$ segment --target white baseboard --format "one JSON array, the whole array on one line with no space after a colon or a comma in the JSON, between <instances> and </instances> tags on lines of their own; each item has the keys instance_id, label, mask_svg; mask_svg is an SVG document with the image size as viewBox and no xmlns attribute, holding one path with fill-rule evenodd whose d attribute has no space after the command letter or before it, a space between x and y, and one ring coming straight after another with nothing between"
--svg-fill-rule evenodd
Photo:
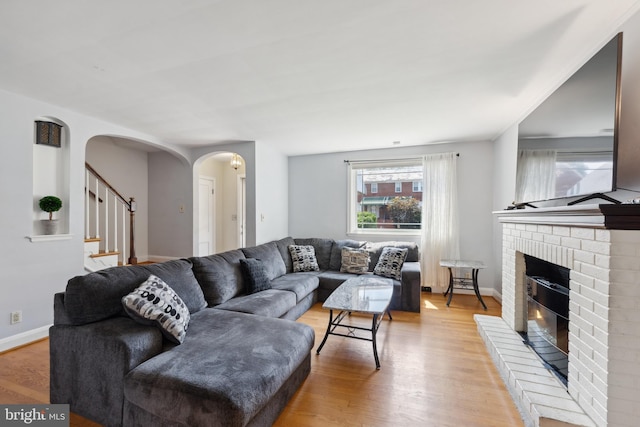
<instances>
[{"instance_id":1,"label":"white baseboard","mask_svg":"<svg viewBox=\"0 0 640 427\"><path fill-rule=\"evenodd\" d=\"M501 305L502 303L502 294L496 290L494 288L493 291L492 295Z\"/></svg>"},{"instance_id":2,"label":"white baseboard","mask_svg":"<svg viewBox=\"0 0 640 427\"><path fill-rule=\"evenodd\" d=\"M162 256L148 255L147 260L147 261L154 262L162 262L169 261L173 260L180 259L179 257L172 257Z\"/></svg>"},{"instance_id":3,"label":"white baseboard","mask_svg":"<svg viewBox=\"0 0 640 427\"><path fill-rule=\"evenodd\" d=\"M14 335L6 338L0 339L0 353L10 350L17 347L22 346L49 336L49 328L53 325L47 325L42 327L31 330Z\"/></svg>"},{"instance_id":4,"label":"white baseboard","mask_svg":"<svg viewBox=\"0 0 640 427\"><path fill-rule=\"evenodd\" d=\"M482 297L483 296L490 296L494 297L495 295L495 291L493 288L489 288L479 287L479 291ZM476 295L473 289L462 289L454 288L454 294L472 295ZM447 290L445 288L443 292Z\"/></svg>"}]
</instances>

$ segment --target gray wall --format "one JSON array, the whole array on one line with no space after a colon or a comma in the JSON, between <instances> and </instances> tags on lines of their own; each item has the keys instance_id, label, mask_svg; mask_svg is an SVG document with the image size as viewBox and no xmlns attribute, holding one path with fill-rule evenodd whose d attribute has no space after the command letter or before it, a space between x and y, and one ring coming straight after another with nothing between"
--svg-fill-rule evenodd
<instances>
[{"instance_id":1,"label":"gray wall","mask_svg":"<svg viewBox=\"0 0 640 427\"><path fill-rule=\"evenodd\" d=\"M139 261L147 261L148 255L148 152L135 149L115 143L113 139L105 136L97 136L88 142L86 148L86 161L125 198L134 197L137 205L135 217L135 232L136 254Z\"/></svg>"},{"instance_id":2,"label":"gray wall","mask_svg":"<svg viewBox=\"0 0 640 427\"><path fill-rule=\"evenodd\" d=\"M149 220L149 257L153 260L162 260L170 258L192 256L194 240L198 235L194 232L193 221L193 173L191 165L166 152L149 153ZM180 211L180 205L185 207L184 213Z\"/></svg>"},{"instance_id":3,"label":"gray wall","mask_svg":"<svg viewBox=\"0 0 640 427\"><path fill-rule=\"evenodd\" d=\"M460 240L461 256L468 259L483 260L489 267L480 274L479 281L481 287L494 287L495 268L492 251L492 242L493 158L492 143L485 141L422 146L292 157L289 158L289 234L295 237L327 237L336 239L353 238L360 240L410 240L420 244L420 236L376 235L347 236L347 210L348 194L347 167L343 160L359 160L412 157L433 153L456 152L460 154L458 162L458 184L460 211Z\"/></svg>"}]
</instances>

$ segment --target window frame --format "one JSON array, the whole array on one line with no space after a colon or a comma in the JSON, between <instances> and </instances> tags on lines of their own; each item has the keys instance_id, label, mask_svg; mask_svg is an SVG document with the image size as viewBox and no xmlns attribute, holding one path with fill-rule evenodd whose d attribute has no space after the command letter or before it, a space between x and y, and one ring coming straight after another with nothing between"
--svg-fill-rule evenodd
<instances>
[{"instance_id":1,"label":"window frame","mask_svg":"<svg viewBox=\"0 0 640 427\"><path fill-rule=\"evenodd\" d=\"M347 228L346 232L347 236L361 237L365 235L391 236L395 235L402 236L420 236L422 232L422 222L419 229L407 229L357 228L357 198L358 194L357 181L357 171L363 169L386 167L423 166L423 159L419 157L407 159L396 159L365 161L347 161L347 178L348 182L347 195ZM371 194L374 194L373 189L371 189ZM424 185L424 174L423 176L423 187Z\"/></svg>"}]
</instances>

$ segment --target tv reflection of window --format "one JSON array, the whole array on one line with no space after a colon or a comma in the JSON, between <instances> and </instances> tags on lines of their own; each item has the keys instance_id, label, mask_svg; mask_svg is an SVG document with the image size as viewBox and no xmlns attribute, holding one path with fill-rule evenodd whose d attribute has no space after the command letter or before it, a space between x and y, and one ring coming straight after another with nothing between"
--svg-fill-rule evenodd
<instances>
[{"instance_id":1,"label":"tv reflection of window","mask_svg":"<svg viewBox=\"0 0 640 427\"><path fill-rule=\"evenodd\" d=\"M566 197L598 192L602 190L604 183L608 183L611 179L613 171L612 152L574 153L565 153L559 152L557 156L556 167L556 197ZM576 157L580 158L579 162Z\"/></svg>"}]
</instances>

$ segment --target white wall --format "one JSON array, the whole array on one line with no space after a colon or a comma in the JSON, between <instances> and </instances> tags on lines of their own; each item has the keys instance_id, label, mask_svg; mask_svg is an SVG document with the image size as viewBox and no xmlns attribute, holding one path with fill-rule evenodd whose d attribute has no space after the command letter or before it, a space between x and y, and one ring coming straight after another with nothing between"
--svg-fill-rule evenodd
<instances>
[{"instance_id":1,"label":"white wall","mask_svg":"<svg viewBox=\"0 0 640 427\"><path fill-rule=\"evenodd\" d=\"M513 125L494 141L493 154L494 158L493 160L495 167L493 173L493 187L494 191L493 206L494 211L502 210L513 204L516 185L516 171L518 136L518 125ZM502 225L494 215L493 220L493 251L494 265L496 266L494 280L496 286L496 290L500 295L502 291Z\"/></svg>"},{"instance_id":2,"label":"white wall","mask_svg":"<svg viewBox=\"0 0 640 427\"><path fill-rule=\"evenodd\" d=\"M458 183L460 210L461 256L468 259L483 260L489 267L479 275L480 287L493 287L495 267L492 252L493 239L492 235L493 165L492 143L485 141L474 142L422 146L292 157L289 158L289 234L294 237L325 237L337 239L349 238L347 234L347 166L343 160L359 160L409 157L442 152L458 152L460 156L458 162ZM370 235L355 238L359 240L409 240L419 243L419 237Z\"/></svg>"},{"instance_id":3,"label":"white wall","mask_svg":"<svg viewBox=\"0 0 640 427\"><path fill-rule=\"evenodd\" d=\"M0 350L10 347L25 334L31 336L46 332L46 326L53 322L53 294L64 289L69 278L84 273L83 266L84 214L83 210L85 145L88 140L97 135L118 135L160 143L149 136L45 103L0 90L0 141L4 152L0 159L0 195L3 201L0 211L0 268L2 272L2 297L0 301ZM39 117L55 117L67 124L69 129L69 197L68 210L70 239L33 243L25 237L32 234L34 213L33 188L33 121ZM13 325L9 324L9 312L22 309L24 322Z\"/></svg>"},{"instance_id":4,"label":"white wall","mask_svg":"<svg viewBox=\"0 0 640 427\"><path fill-rule=\"evenodd\" d=\"M289 204L288 183L288 157L273 148L263 143L258 142L255 146L256 158L256 235L256 243L262 243L288 236L288 208Z\"/></svg>"},{"instance_id":5,"label":"white wall","mask_svg":"<svg viewBox=\"0 0 640 427\"><path fill-rule=\"evenodd\" d=\"M148 260L148 153L144 151L126 147L115 143L113 138L99 135L88 142L86 148L86 161L104 178L127 200L131 197L135 198L137 209L135 213L135 250L139 262Z\"/></svg>"}]
</instances>

